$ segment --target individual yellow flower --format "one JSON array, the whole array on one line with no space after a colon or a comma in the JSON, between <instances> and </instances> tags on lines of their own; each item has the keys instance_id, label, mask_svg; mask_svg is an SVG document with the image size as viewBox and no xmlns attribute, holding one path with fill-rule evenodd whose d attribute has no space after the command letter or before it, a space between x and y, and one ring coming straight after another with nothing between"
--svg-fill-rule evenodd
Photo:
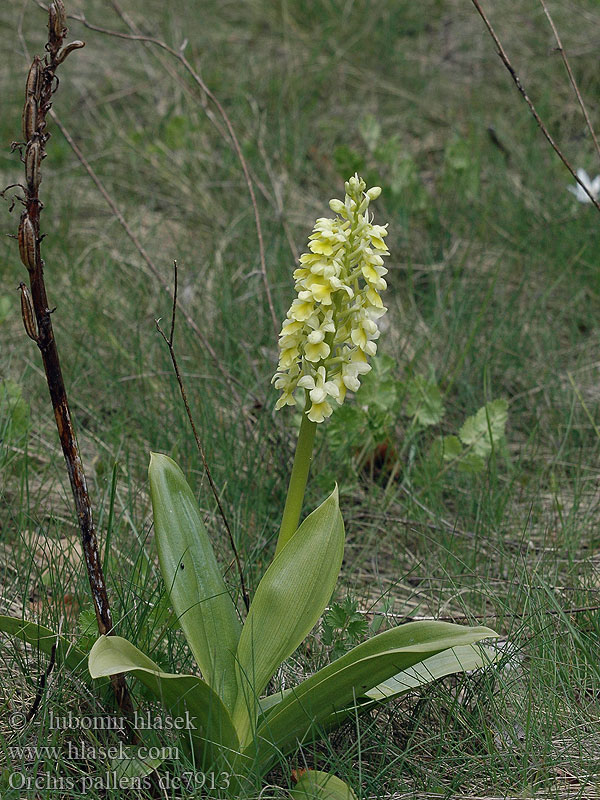
<instances>
[{"instance_id":1,"label":"individual yellow flower","mask_svg":"<svg viewBox=\"0 0 600 800\"><path fill-rule=\"evenodd\" d=\"M321 422L326 418L331 415L333 409L328 401L329 397L336 399L340 393L337 384L333 381L326 380L326 371L324 366L320 366L317 371L315 376L309 375L305 375L298 380L297 385L308 390L309 396L312 404L307 413L309 419L315 422Z\"/></svg>"},{"instance_id":2,"label":"individual yellow flower","mask_svg":"<svg viewBox=\"0 0 600 800\"><path fill-rule=\"evenodd\" d=\"M387 235L387 227L373 224L368 205L379 196L381 190L378 186L367 190L364 181L355 175L345 183L345 200L332 199L329 205L336 217L317 219L308 243L308 251L300 256L300 265L293 274L297 296L293 301L282 326L279 344L280 352L278 370L272 382L282 393L275 408L295 404L294 390L303 387L308 393L311 405L305 412L312 421L321 422L331 415L333 408L330 401L343 402L347 391L357 391L360 385L359 377L369 371L368 357L376 353L379 330L376 321L387 311L379 294L387 287L383 257L389 255L384 239Z\"/></svg>"},{"instance_id":3,"label":"individual yellow flower","mask_svg":"<svg viewBox=\"0 0 600 800\"><path fill-rule=\"evenodd\" d=\"M295 405L295 401L293 393L296 389L299 371L298 365L294 365L288 372L276 373L272 380L276 388L282 390L282 394L276 404L276 411L286 405Z\"/></svg>"}]
</instances>

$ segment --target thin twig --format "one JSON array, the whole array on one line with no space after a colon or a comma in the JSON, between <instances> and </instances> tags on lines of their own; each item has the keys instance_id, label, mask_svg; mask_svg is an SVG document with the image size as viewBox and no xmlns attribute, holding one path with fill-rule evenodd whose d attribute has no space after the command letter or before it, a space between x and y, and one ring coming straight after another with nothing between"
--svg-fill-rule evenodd
<instances>
[{"instance_id":1,"label":"thin twig","mask_svg":"<svg viewBox=\"0 0 600 800\"><path fill-rule=\"evenodd\" d=\"M160 326L160 319L155 320L156 326L162 337L167 345L185 408L210 486L218 507L219 512L227 532L236 563L240 581L240 587L247 612L250 606L250 598L245 583L241 561L237 550L232 532L221 502L219 493L212 477L202 442L197 431L188 401L183 381L180 372L174 348L174 336L177 305L178 269L177 262L174 260L174 280L173 301L170 332L168 338Z\"/></svg>"},{"instance_id":2,"label":"thin twig","mask_svg":"<svg viewBox=\"0 0 600 800\"><path fill-rule=\"evenodd\" d=\"M43 673L39 676L38 685L34 701L30 709L24 718L28 724L34 717L38 710L42 700L47 681L54 667L55 663L56 652L57 646L55 642L52 646L48 665Z\"/></svg>"},{"instance_id":3,"label":"thin twig","mask_svg":"<svg viewBox=\"0 0 600 800\"><path fill-rule=\"evenodd\" d=\"M46 154L46 144L50 135L46 129L48 116L51 112L52 99L59 82L55 74L59 66L71 52L84 46L83 42L64 43L67 35L66 12L62 0L53 0L48 9L48 40L45 46L46 54L43 59L35 55L27 77L23 118L23 142L13 142L13 149L21 152L25 167L24 210L20 218L18 236L20 257L29 274L30 291L23 282L20 287L22 315L27 335L35 341L41 354L59 436L77 512L83 551L99 632L106 635L113 633L113 623L101 561L86 478L74 429L52 323L52 313L47 296L41 247L40 216L43 205L39 198L39 189L42 178L42 162ZM123 673L110 676L120 710L130 719L133 709Z\"/></svg>"},{"instance_id":4,"label":"thin twig","mask_svg":"<svg viewBox=\"0 0 600 800\"><path fill-rule=\"evenodd\" d=\"M588 128L592 137L597 154L600 159L600 146L585 104L579 89L557 29L547 7L545 0L539 0L539 1L551 27L557 44L557 48L561 55L563 63L585 119Z\"/></svg>"},{"instance_id":5,"label":"thin twig","mask_svg":"<svg viewBox=\"0 0 600 800\"><path fill-rule=\"evenodd\" d=\"M221 103L195 70L185 56L182 49L176 50L160 39L137 32L128 34L123 32L111 30L88 22L84 15L74 14L68 15L90 30L107 35L132 41L146 42L160 48L178 60L193 80L216 107L225 125L237 157L240 163L249 194L253 210L259 249L260 270L275 335L279 333L279 326L273 303L272 296L266 269L265 250L259 211L252 181L248 167L236 134L230 119ZM126 25L132 24L120 9L116 2L110 3Z\"/></svg>"},{"instance_id":6,"label":"thin twig","mask_svg":"<svg viewBox=\"0 0 600 800\"><path fill-rule=\"evenodd\" d=\"M543 122L522 84L499 39L495 31L480 4L479 0L471 0L482 19L498 50L498 54L512 78L519 92L525 101L544 136L572 176L576 183L580 185L595 207L600 213L600 204L587 187L577 175L574 169L562 152L556 143Z\"/></svg>"}]
</instances>

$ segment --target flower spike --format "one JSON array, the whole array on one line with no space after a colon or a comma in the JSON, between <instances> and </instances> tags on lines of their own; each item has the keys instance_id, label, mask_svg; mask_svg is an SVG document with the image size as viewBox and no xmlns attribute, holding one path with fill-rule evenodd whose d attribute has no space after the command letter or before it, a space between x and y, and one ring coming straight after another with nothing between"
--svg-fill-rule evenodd
<instances>
[{"instance_id":1,"label":"flower spike","mask_svg":"<svg viewBox=\"0 0 600 800\"><path fill-rule=\"evenodd\" d=\"M379 196L381 189L375 186L366 191L366 183L355 174L345 184L345 200L333 199L329 204L336 217L317 219L308 243L308 251L300 257L300 267L294 271L296 296L282 325L279 341L279 364L273 380L276 388L283 390L275 409L297 404L294 393L298 387L307 390L312 405L305 412L312 422L323 422L333 411L332 400L342 404L348 390L356 392L360 385L359 376L369 372L368 356L375 356L379 334L377 321L386 311L379 293L387 288L383 257L389 255L384 239L387 234L387 227L373 224L369 215L369 204Z\"/></svg>"}]
</instances>

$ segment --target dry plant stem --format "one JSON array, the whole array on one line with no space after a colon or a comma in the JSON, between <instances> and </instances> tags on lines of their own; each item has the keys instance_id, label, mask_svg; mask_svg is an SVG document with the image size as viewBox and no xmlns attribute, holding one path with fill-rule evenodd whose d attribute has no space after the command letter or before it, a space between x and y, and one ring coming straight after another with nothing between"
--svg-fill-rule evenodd
<instances>
[{"instance_id":1,"label":"dry plant stem","mask_svg":"<svg viewBox=\"0 0 600 800\"><path fill-rule=\"evenodd\" d=\"M203 445L196 428L179 368L174 348L174 337L177 306L178 270L177 262L174 260L174 282L173 301L170 332L168 338L160 326L160 320L155 320L157 328L167 345L184 405L211 489L217 504L219 512L227 532L239 575L240 587L247 612L250 606L250 598L245 583L241 561L235 543L232 532L223 508L218 491L210 470Z\"/></svg>"},{"instance_id":2,"label":"dry plant stem","mask_svg":"<svg viewBox=\"0 0 600 800\"><path fill-rule=\"evenodd\" d=\"M41 167L49 135L46 131L46 118L52 105L52 95L57 85L56 70L70 52L83 46L82 41L63 45L67 34L66 15L62 0L54 0L49 6L49 33L45 58L34 57L27 79L25 104L23 114L23 136L25 143L25 186L24 211L21 216L18 235L20 256L29 274L30 294L25 285L21 285L21 304L26 332L36 342L41 354L57 427L77 512L82 541L82 546L100 634L111 634L113 623L99 553L86 479L72 422L54 333L44 277L44 263L41 256L40 214L43 206L39 198L39 187L42 178ZM123 675L114 675L112 681L119 707L127 716L133 710Z\"/></svg>"},{"instance_id":3,"label":"dry plant stem","mask_svg":"<svg viewBox=\"0 0 600 800\"><path fill-rule=\"evenodd\" d=\"M588 128L592 137L597 154L600 159L600 146L585 104L582 97L558 32L553 20L547 7L545 0L539 0L541 6L547 18L554 35L557 44L557 48L560 53L564 65L583 114Z\"/></svg>"},{"instance_id":4,"label":"dry plant stem","mask_svg":"<svg viewBox=\"0 0 600 800\"><path fill-rule=\"evenodd\" d=\"M279 326L273 303L270 287L266 270L265 251L259 212L251 177L236 134L230 119L225 110L218 99L205 83L186 58L182 50L176 50L159 39L139 33L129 34L111 30L89 23L84 15L69 15L87 28L96 32L132 41L145 42L155 45L166 52L179 61L197 85L216 107L225 125L241 167L250 197L253 210L258 241L261 274L274 331L277 337L279 330ZM125 24L130 24L124 14L115 2L110 2Z\"/></svg>"},{"instance_id":5,"label":"dry plant stem","mask_svg":"<svg viewBox=\"0 0 600 800\"><path fill-rule=\"evenodd\" d=\"M484 23L498 50L498 54L509 73L519 92L528 106L541 131L568 171L569 171L576 183L580 185L595 207L600 213L600 203L593 197L588 188L579 178L574 169L562 152L556 143L543 122L522 84L498 37L488 18L482 8L479 0L471 0Z\"/></svg>"},{"instance_id":6,"label":"dry plant stem","mask_svg":"<svg viewBox=\"0 0 600 800\"><path fill-rule=\"evenodd\" d=\"M50 675L55 665L56 650L57 646L55 642L52 647L48 664L44 672L40 676L35 698L33 703L25 718L28 723L33 719L37 712L41 703L48 678Z\"/></svg>"}]
</instances>

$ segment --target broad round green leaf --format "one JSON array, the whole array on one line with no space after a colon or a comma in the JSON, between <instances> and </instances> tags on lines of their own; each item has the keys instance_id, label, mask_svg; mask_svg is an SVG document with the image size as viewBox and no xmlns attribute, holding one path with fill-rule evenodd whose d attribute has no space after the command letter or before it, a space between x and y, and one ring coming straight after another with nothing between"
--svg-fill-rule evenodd
<instances>
[{"instance_id":1,"label":"broad round green leaf","mask_svg":"<svg viewBox=\"0 0 600 800\"><path fill-rule=\"evenodd\" d=\"M152 453L149 469L150 488L154 519L156 541L162 575L174 609L193 654L205 680L220 696L229 710L234 707L237 689L235 670L235 656L241 627L234 605L228 592L216 560L210 539L201 518L196 500L181 470L173 460L164 454Z\"/></svg>"},{"instance_id":2,"label":"broad round green leaf","mask_svg":"<svg viewBox=\"0 0 600 800\"><path fill-rule=\"evenodd\" d=\"M294 800L356 800L356 796L347 784L336 776L322 771L312 770L308 770L300 776L295 788L289 793Z\"/></svg>"}]
</instances>

